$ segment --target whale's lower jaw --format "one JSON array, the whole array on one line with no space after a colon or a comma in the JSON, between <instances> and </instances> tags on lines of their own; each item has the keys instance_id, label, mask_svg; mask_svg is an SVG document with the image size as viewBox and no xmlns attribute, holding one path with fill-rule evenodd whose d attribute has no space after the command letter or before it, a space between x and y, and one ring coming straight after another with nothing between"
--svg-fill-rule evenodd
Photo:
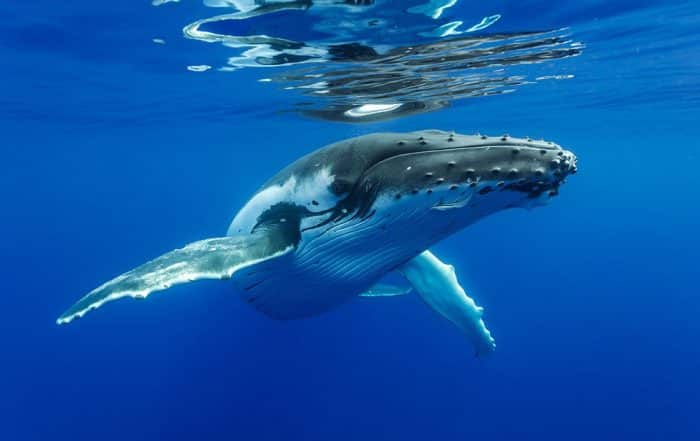
<instances>
[{"instance_id":1,"label":"whale's lower jaw","mask_svg":"<svg viewBox=\"0 0 700 441\"><path fill-rule=\"evenodd\" d=\"M387 273L421 252L425 248L418 246L411 247L404 234L384 228L380 216L362 221L353 219L328 227L321 234L309 235L301 241L296 251L287 258L257 266L250 272L242 272L234 281L245 301L264 314L275 319L297 319L321 314L347 301L369 288Z\"/></svg>"},{"instance_id":2,"label":"whale's lower jaw","mask_svg":"<svg viewBox=\"0 0 700 441\"><path fill-rule=\"evenodd\" d=\"M381 198L376 203L377 211L366 219L350 216L342 221L305 234L293 254L240 272L233 280L245 301L264 314L275 319L295 319L317 315L347 301L365 291L387 274L446 237L496 210L477 198L466 195L454 203L455 193L435 191L418 204L408 199Z\"/></svg>"}]
</instances>

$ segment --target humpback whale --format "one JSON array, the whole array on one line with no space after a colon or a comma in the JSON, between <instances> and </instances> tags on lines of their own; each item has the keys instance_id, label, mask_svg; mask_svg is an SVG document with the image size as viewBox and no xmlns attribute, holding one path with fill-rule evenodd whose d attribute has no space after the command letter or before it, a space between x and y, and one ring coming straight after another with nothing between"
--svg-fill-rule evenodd
<instances>
[{"instance_id":1,"label":"humpback whale","mask_svg":"<svg viewBox=\"0 0 700 441\"><path fill-rule=\"evenodd\" d=\"M230 280L246 303L273 319L294 319L317 315L358 296L393 296L415 291L431 308L462 330L480 355L494 351L495 342L482 319L483 310L460 286L453 267L442 263L428 248L490 214L509 208L538 206L558 194L561 183L578 169L575 155L552 142L503 136L463 135L433 129L409 133L376 133L337 142L296 160L265 183L236 214L225 236L201 240L167 253L109 281L90 292L58 318L58 324L69 323L108 302L125 297L143 298L178 284L204 279ZM382 278L394 271L406 279L409 289L383 284Z\"/></svg>"}]
</instances>

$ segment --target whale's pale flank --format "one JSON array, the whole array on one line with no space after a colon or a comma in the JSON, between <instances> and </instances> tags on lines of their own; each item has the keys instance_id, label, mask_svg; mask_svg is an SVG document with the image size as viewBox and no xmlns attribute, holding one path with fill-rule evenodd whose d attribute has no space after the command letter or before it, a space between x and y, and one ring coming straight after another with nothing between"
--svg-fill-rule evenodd
<instances>
[{"instance_id":1,"label":"whale's pale flank","mask_svg":"<svg viewBox=\"0 0 700 441\"><path fill-rule=\"evenodd\" d=\"M202 240L167 253L109 281L90 292L59 317L58 324L67 323L108 302L124 297L144 297L177 284L203 279L230 279L246 303L274 319L292 319L317 315L357 296L393 296L415 291L430 307L460 328L474 345L477 355L491 352L496 346L482 319L482 310L460 287L452 267L444 264L428 250L433 245L491 213L509 208L538 206L555 196L567 176L576 172L576 156L551 142L505 136L462 135L435 130L406 133L376 133L335 143L300 158L273 177L243 206L231 223L226 236ZM382 279L393 271L404 277L412 290L383 284Z\"/></svg>"}]
</instances>

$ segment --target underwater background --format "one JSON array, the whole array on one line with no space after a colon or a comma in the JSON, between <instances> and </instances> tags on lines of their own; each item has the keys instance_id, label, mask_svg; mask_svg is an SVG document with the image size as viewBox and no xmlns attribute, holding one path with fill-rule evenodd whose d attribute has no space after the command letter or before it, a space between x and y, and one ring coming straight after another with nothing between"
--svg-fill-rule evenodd
<instances>
[{"instance_id":1,"label":"underwater background","mask_svg":"<svg viewBox=\"0 0 700 441\"><path fill-rule=\"evenodd\" d=\"M699 120L700 100L700 4L696 1L413 1L305 2L236 0L19 2L9 0L0 5L4 29L0 36L0 232L1 304L0 431L1 440L360 440L700 440L700 302L698 280L700 209ZM270 320L242 303L229 283L191 283L142 301L122 300L65 327L54 321L76 299L110 278L168 250L202 238L223 235L234 214L267 178L304 153L341 139L377 131L409 131L429 128L549 139L578 154L580 169L547 207L498 213L440 243L433 251L457 269L461 281L481 306L499 347L490 357L476 358L464 336L413 296L356 300L316 318L287 322Z\"/></svg>"}]
</instances>

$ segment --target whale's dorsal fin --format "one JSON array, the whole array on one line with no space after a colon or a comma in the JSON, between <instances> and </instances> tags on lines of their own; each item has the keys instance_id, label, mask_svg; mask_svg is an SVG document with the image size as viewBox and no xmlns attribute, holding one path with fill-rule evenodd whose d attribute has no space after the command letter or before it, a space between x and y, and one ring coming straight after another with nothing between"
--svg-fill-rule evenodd
<instances>
[{"instance_id":1,"label":"whale's dorsal fin","mask_svg":"<svg viewBox=\"0 0 700 441\"><path fill-rule=\"evenodd\" d=\"M109 281L90 292L76 303L57 319L58 324L68 323L109 302L123 297L144 298L154 292L164 290L174 285L205 279L229 279L236 271L286 254L295 248L294 234L288 234L283 231L274 231L285 227L262 228L248 235L242 236L211 238L191 243L182 248L171 251L156 258Z\"/></svg>"}]
</instances>

